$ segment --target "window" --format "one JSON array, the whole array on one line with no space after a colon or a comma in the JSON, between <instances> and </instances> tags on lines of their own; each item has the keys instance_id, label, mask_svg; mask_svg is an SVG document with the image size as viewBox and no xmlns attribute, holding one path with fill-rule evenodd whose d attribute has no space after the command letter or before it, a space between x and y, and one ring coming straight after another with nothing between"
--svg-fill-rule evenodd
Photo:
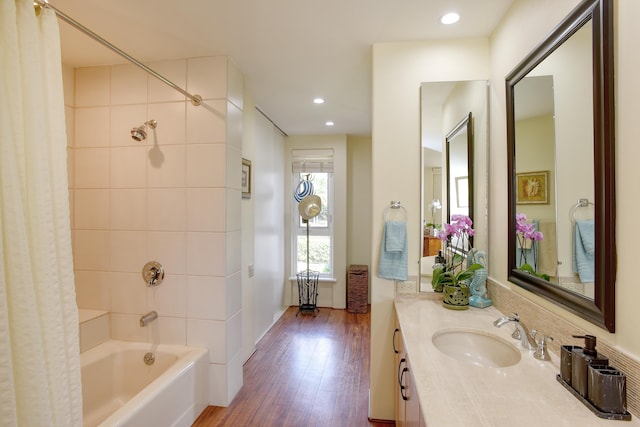
<instances>
[{"instance_id":1,"label":"window","mask_svg":"<svg viewBox=\"0 0 640 427\"><path fill-rule=\"evenodd\" d=\"M297 189L303 179L311 182L314 192L321 200L322 208L319 214L307 221L302 218L299 213L297 200L292 197L292 216L293 220L292 231L292 262L293 274L308 269L319 272L321 277L333 277L333 228L332 224L333 210L332 202L333 182L333 150L293 150L293 161L292 188Z\"/></svg>"}]
</instances>

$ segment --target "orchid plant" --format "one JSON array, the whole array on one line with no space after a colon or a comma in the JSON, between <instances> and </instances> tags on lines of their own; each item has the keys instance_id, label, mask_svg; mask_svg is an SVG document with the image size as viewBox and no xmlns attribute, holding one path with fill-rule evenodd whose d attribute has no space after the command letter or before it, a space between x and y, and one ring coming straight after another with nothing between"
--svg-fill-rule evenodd
<instances>
[{"instance_id":1,"label":"orchid plant","mask_svg":"<svg viewBox=\"0 0 640 427\"><path fill-rule=\"evenodd\" d=\"M468 281L473 278L475 271L485 267L481 264L475 263L469 265L463 269L464 257L464 251L471 249L471 243L470 238L475 235L475 231L472 227L472 221L467 215L457 215L455 214L451 216L451 223L445 223L442 230L437 236L443 243L447 242L449 255L446 262L443 267L436 268L433 273L432 282L432 286L436 291L440 291L443 285L450 285L462 287L468 285Z\"/></svg>"},{"instance_id":2,"label":"orchid plant","mask_svg":"<svg viewBox=\"0 0 640 427\"><path fill-rule=\"evenodd\" d=\"M538 254L538 243L544 238L543 233L535 229L535 225L527 220L526 214L520 213L516 215L516 233L519 250L519 265L518 269L531 273L546 280L550 279L548 275L537 272ZM527 255L528 251L530 255L530 260L527 259Z\"/></svg>"}]
</instances>

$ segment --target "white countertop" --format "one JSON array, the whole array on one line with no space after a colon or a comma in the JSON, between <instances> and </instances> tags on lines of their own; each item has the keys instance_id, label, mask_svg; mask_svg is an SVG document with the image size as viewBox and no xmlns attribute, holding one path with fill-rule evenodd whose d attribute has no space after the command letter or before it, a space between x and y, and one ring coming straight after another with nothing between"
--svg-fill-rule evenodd
<instances>
[{"instance_id":1,"label":"white countertop","mask_svg":"<svg viewBox=\"0 0 640 427\"><path fill-rule=\"evenodd\" d=\"M532 351L521 348L519 342L510 337L514 327L510 323L498 328L493 326L493 321L504 314L491 307L483 309L473 308L463 311L450 310L442 307L439 297L417 295L400 296L394 302L409 357L425 424L430 427L481 426L492 427L533 426L537 427L576 426L640 426L640 422L633 416L631 422L601 419L568 391L556 379L559 369L559 357L550 352L552 361L541 361L534 358ZM499 336L515 344L521 352L521 360L515 365L504 368L491 368L476 366L450 357L439 351L432 343L432 335L437 331L448 328L459 328L479 330ZM530 330L537 325L526 325Z\"/></svg>"}]
</instances>

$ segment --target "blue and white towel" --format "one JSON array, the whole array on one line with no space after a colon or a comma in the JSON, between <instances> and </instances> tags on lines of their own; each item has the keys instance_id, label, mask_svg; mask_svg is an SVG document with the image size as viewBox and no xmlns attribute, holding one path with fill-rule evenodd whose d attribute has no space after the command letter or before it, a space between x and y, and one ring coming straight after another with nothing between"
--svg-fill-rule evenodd
<instances>
[{"instance_id":1,"label":"blue and white towel","mask_svg":"<svg viewBox=\"0 0 640 427\"><path fill-rule=\"evenodd\" d=\"M579 220L575 222L574 239L573 264L573 271L578 274L582 283L593 282L595 278L594 275L595 242L594 229L594 220Z\"/></svg>"},{"instance_id":2,"label":"blue and white towel","mask_svg":"<svg viewBox=\"0 0 640 427\"><path fill-rule=\"evenodd\" d=\"M385 221L383 230L378 268L378 276L385 279L396 280L401 280L403 281L408 279L408 259L406 222L402 221Z\"/></svg>"}]
</instances>

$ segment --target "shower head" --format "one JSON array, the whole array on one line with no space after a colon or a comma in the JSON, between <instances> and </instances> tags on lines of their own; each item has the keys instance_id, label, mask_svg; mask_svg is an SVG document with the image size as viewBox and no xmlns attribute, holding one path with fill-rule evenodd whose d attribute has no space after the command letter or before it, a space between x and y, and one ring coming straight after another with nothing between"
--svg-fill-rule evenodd
<instances>
[{"instance_id":1,"label":"shower head","mask_svg":"<svg viewBox=\"0 0 640 427\"><path fill-rule=\"evenodd\" d=\"M157 126L157 121L152 119L146 122L142 125L138 127L131 128L131 137L135 140L139 142L145 140L147 136L146 128L147 126L152 129L155 129Z\"/></svg>"}]
</instances>

